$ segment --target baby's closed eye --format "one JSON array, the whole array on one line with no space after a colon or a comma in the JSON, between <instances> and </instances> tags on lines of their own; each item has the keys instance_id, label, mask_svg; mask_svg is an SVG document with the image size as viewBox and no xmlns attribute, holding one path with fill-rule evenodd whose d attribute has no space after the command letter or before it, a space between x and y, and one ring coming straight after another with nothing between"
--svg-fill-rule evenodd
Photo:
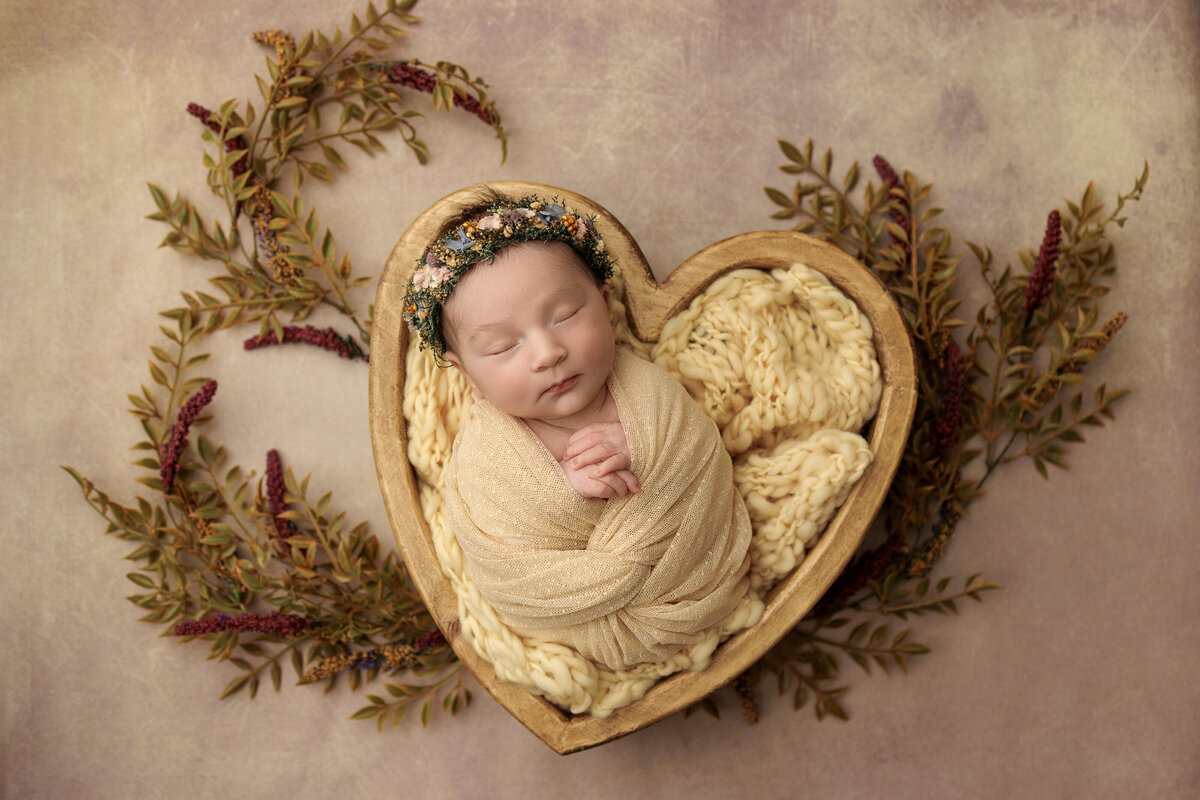
<instances>
[{"instance_id":1,"label":"baby's closed eye","mask_svg":"<svg viewBox=\"0 0 1200 800\"><path fill-rule=\"evenodd\" d=\"M576 316L583 306L576 306L554 315L554 324L560 324L565 322Z\"/></svg>"},{"instance_id":2,"label":"baby's closed eye","mask_svg":"<svg viewBox=\"0 0 1200 800\"><path fill-rule=\"evenodd\" d=\"M518 343L514 341L505 340L488 345L484 350L485 356L492 356L501 355L514 349Z\"/></svg>"}]
</instances>

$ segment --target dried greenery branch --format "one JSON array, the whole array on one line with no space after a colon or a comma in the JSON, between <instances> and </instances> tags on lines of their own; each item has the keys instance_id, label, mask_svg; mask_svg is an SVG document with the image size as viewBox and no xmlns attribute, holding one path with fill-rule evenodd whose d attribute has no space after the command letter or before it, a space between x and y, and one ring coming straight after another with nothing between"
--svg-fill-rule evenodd
<instances>
[{"instance_id":1,"label":"dried greenery branch","mask_svg":"<svg viewBox=\"0 0 1200 800\"><path fill-rule=\"evenodd\" d=\"M1084 368L1108 345L1126 319L1119 311L1101 324L1099 302L1116 267L1113 245L1106 239L1110 225L1124 226L1126 204L1140 198L1149 175L1147 165L1128 193L1118 195L1115 209L1106 215L1090 184L1078 202L1050 212L1040 248L1019 252L1020 267L996 271L990 249L967 243L991 296L969 325L957 312L964 299L955 289L962 255L955 253L950 232L934 223L943 210L929 205L932 188L907 171L901 176L879 155L872 161L880 180L861 187L861 201L851 197L862 181L857 161L842 176L834 175L832 150L815 159L812 140L800 148L781 140L785 173L798 176L790 191L767 187L766 194L779 208L772 218L796 221L793 227L836 245L870 267L894 296L913 338L917 356L918 404L909 442L882 511L883 543L859 555L808 617L746 675L753 683L766 671L776 674L780 694L795 686L794 704L799 709L811 696L817 716L847 716L841 700L847 687L839 685L839 652L869 671L870 664L907 669L907 656L930 652L903 630L892 636L886 623L872 628L872 617L905 617L929 612L958 614L957 602L1000 587L974 574L956 592L950 591L951 578L941 578L932 588L927 576L944 551L959 521L996 467L1027 457L1044 477L1047 463L1066 468L1066 446L1083 441L1081 428L1113 418L1113 404L1127 392L1100 385L1088 393L1081 389ZM839 640L826 632L856 621L850 635Z\"/></svg>"},{"instance_id":2,"label":"dried greenery branch","mask_svg":"<svg viewBox=\"0 0 1200 800\"><path fill-rule=\"evenodd\" d=\"M300 194L306 175L326 182L347 165L334 145L346 142L372 155L385 149L377 134L395 130L423 164L429 152L412 125L419 113L406 107L400 90L431 92L435 108L463 108L493 127L504 146L504 131L484 83L450 62L394 61L387 55L411 23L414 0L390 0L381 12L369 3L363 18L352 16L348 35L310 32L298 43L280 30L257 33L254 39L275 49L259 82L262 103L227 101L215 113L193 103L188 110L203 123L208 187L224 201L229 220L209 224L191 200L149 187L158 210L149 217L171 228L163 243L179 252L223 263L225 272L210 279L216 293L184 292L184 305L162 312L174 326L160 325L164 341L151 347L150 383L127 398L143 432L135 465L150 472L136 479L153 493L128 506L116 501L76 470L66 466L111 534L132 544L130 581L140 590L128 598L146 611L141 620L166 626L164 635L209 641L208 659L229 663L238 670L221 695L255 695L264 676L279 690L289 661L299 684L322 683L328 692L345 673L352 690L385 674L387 701L374 694L354 718L398 722L415 703L428 724L438 700L454 715L471 699L452 651L436 628L393 550L385 550L364 523L348 524L346 511L333 512L331 494L310 492L310 475L299 478L270 450L263 475L229 464L225 448L198 434L217 393L217 381L193 374L210 358L195 348L207 333L257 320L260 332L246 341L246 349L291 342L314 345L351 359L367 359L369 320L358 317L349 294L373 277L353 274L350 259ZM331 306L355 326L359 340L328 329L281 324L300 321L320 304ZM321 121L337 111L336 127Z\"/></svg>"},{"instance_id":3,"label":"dried greenery branch","mask_svg":"<svg viewBox=\"0 0 1200 800\"><path fill-rule=\"evenodd\" d=\"M410 703L424 699L431 709L435 692L441 691L456 711L462 706L460 668L420 600L394 551L385 551L363 523L348 525L346 511L331 512L332 496L327 492L313 500L309 475L299 479L282 465L276 451L269 452L264 476L227 463L226 450L200 434L191 448L187 442L209 418L200 414L215 398L216 381L188 375L208 358L191 352L203 332L185 311L174 329L162 328L170 345L151 347L150 375L154 385L129 396L131 413L140 421L145 437L132 447L144 455L134 464L151 472L137 481L157 493L151 500L140 496L131 507L116 502L77 471L68 467L90 505L107 521L107 532L136 546L127 557L138 566L127 576L143 592L128 598L147 612L141 620L168 626L167 631L188 640L200 636L210 641L209 658L230 663L241 672L226 685L222 698L245 689L253 697L264 674L280 689L284 663L290 661L299 683L323 682L327 692L346 671L352 689L381 675L407 673L412 679L392 686L407 701L390 709L397 720Z\"/></svg>"},{"instance_id":4,"label":"dried greenery branch","mask_svg":"<svg viewBox=\"0 0 1200 800\"><path fill-rule=\"evenodd\" d=\"M207 332L258 321L260 338L272 332L280 343L285 339L284 321L300 322L321 305L333 308L353 325L364 352L369 344L370 315L361 319L350 299L352 291L367 284L374 276L355 273L348 254L339 250L335 237L300 195L306 176L327 182L348 165L338 146L348 144L371 156L387 150L379 135L395 132L423 165L430 153L413 123L423 114L407 105L405 93L415 90L432 94L434 108L467 110L494 129L505 157L507 143L499 112L487 94L487 84L458 65L441 60L430 66L416 59L398 60L391 55L417 18L410 14L416 0L389 0L381 11L369 2L362 18L352 14L348 33L311 31L298 42L278 29L255 33L254 40L274 49L266 59L267 77L256 76L261 100L226 100L215 112L193 102L187 110L202 123L208 186L223 202L228 219L209 223L192 200L177 193L171 199L159 186L149 186L157 210L148 216L170 227L162 243L182 253L223 263L225 272L208 280L216 291L182 292L184 305L162 313L175 319L187 309Z\"/></svg>"}]
</instances>

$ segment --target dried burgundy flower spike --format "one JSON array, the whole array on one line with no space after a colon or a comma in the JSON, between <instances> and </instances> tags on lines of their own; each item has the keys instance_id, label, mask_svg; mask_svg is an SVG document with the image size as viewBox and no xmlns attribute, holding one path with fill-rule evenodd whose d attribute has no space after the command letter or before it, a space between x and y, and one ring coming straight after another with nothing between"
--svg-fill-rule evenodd
<instances>
[{"instance_id":1,"label":"dried burgundy flower spike","mask_svg":"<svg viewBox=\"0 0 1200 800\"><path fill-rule=\"evenodd\" d=\"M879 547L856 560L852 566L844 571L820 600L817 609L821 612L836 609L867 585L869 581L877 579L892 562L896 554L907 549L903 529L899 528L891 533Z\"/></svg>"},{"instance_id":2,"label":"dried burgundy flower spike","mask_svg":"<svg viewBox=\"0 0 1200 800\"><path fill-rule=\"evenodd\" d=\"M191 636L228 631L253 632L276 636L282 638L296 638L305 632L310 626L310 621L303 616L285 614L281 612L273 612L269 614L244 613L233 617L219 615L178 623L173 630L175 636Z\"/></svg>"},{"instance_id":3,"label":"dried burgundy flower spike","mask_svg":"<svg viewBox=\"0 0 1200 800\"><path fill-rule=\"evenodd\" d=\"M391 65L383 70L388 80L406 87L427 93L432 93L437 85L436 75L430 71L406 62L402 62ZM484 108L477 98L471 96L461 97L455 92L453 101L454 105L463 109L473 114L487 124L491 125L495 124L495 120L491 112Z\"/></svg>"},{"instance_id":4,"label":"dried burgundy flower spike","mask_svg":"<svg viewBox=\"0 0 1200 800\"><path fill-rule=\"evenodd\" d=\"M285 483L281 461L277 450L273 449L267 453L266 478L269 509L276 533L280 540L278 544L281 551L286 554L290 550L290 546L286 539L297 534L297 529L291 521L279 516L287 510L287 505L285 501Z\"/></svg>"},{"instance_id":5,"label":"dried burgundy flower spike","mask_svg":"<svg viewBox=\"0 0 1200 800\"><path fill-rule=\"evenodd\" d=\"M887 160L883 156L876 154L872 162L881 179L888 185L889 189L896 188L900 182L898 177L895 171Z\"/></svg>"},{"instance_id":6,"label":"dried burgundy flower spike","mask_svg":"<svg viewBox=\"0 0 1200 800\"><path fill-rule=\"evenodd\" d=\"M1028 317L1045 302L1053 285L1056 264L1058 259L1061 236L1061 221L1060 212L1056 209L1049 213L1044 237L1034 269L1025 288L1023 309Z\"/></svg>"},{"instance_id":7,"label":"dried burgundy flower spike","mask_svg":"<svg viewBox=\"0 0 1200 800\"><path fill-rule=\"evenodd\" d=\"M900 178L887 160L882 155L876 155L873 159L873 164L882 181L887 185L890 194L892 190L903 188ZM906 239L911 238L911 226L908 215L897 210L892 212L892 220L905 231ZM904 251L908 253L908 244L906 240L903 244Z\"/></svg>"},{"instance_id":8,"label":"dried burgundy flower spike","mask_svg":"<svg viewBox=\"0 0 1200 800\"><path fill-rule=\"evenodd\" d=\"M936 423L935 440L936 451L939 455L947 451L957 439L961 408L961 399L963 391L964 364L961 351L955 340L950 340L945 349L945 368L942 378L941 390L939 394L940 410Z\"/></svg>"},{"instance_id":9,"label":"dried burgundy flower spike","mask_svg":"<svg viewBox=\"0 0 1200 800\"><path fill-rule=\"evenodd\" d=\"M353 339L340 336L334 328L318 329L311 325L300 326L283 326L283 343L303 343L319 347L347 359L360 359L365 361L369 359ZM262 335L248 338L244 342L244 349L251 350L266 346L281 344L273 329Z\"/></svg>"},{"instance_id":10,"label":"dried burgundy flower spike","mask_svg":"<svg viewBox=\"0 0 1200 800\"><path fill-rule=\"evenodd\" d=\"M221 126L215 114L208 109L196 103L189 103L187 109L189 114L201 120L210 130L219 135L221 131ZM225 140L224 144L226 153L246 149L247 145L243 136L235 136ZM246 171L248 162L248 153L242 156L232 165L231 171L235 178Z\"/></svg>"},{"instance_id":11,"label":"dried burgundy flower spike","mask_svg":"<svg viewBox=\"0 0 1200 800\"><path fill-rule=\"evenodd\" d=\"M189 428L201 411L212 399L217 389L217 381L210 379L182 405L169 438L162 448L162 461L160 470L163 492L169 494L177 472L179 459L186 445Z\"/></svg>"}]
</instances>

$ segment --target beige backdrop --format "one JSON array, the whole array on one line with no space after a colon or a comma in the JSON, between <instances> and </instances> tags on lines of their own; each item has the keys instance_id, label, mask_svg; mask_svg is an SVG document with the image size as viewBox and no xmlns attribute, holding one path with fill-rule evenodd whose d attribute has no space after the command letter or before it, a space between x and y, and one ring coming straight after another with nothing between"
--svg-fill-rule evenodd
<instances>
[{"instance_id":1,"label":"beige backdrop","mask_svg":"<svg viewBox=\"0 0 1200 800\"><path fill-rule=\"evenodd\" d=\"M296 33L343 23L358 5L337 0L98 3L9 0L0 5L0 188L4 274L0 491L2 495L0 791L10 797L556 796L825 797L1189 797L1200 791L1200 726L1197 455L1197 188L1200 177L1200 13L1194 0L1151 2L675 2L506 0L422 3L408 54L460 62L489 79L512 136L511 159L502 167L490 130L460 112L420 123L434 156L424 169L398 144L386 158L357 157L335 188L310 195L360 269L376 272L409 219L440 195L486 178L520 178L570 187L603 203L631 229L660 275L708 242L773 224L763 185L787 187L776 139L835 146L841 168L879 154L935 183L934 201L957 237L991 245L1002 262L1039 243L1048 210L1094 181L1109 202L1151 161L1150 187L1115 240L1122 269L1104 310L1126 309L1131 321L1092 371L1110 384L1134 387L1114 423L1073 452L1074 469L1045 481L1024 464L995 475L937 574L981 572L1008 587L953 619L917 619L917 637L935 649L905 676L865 676L848 664L850 722L822 722L767 694L758 726L746 727L728 703L725 720L679 716L600 749L558 758L480 691L466 714L379 735L371 724L347 722L362 696L303 687L218 703L232 669L205 662L203 644L178 647L135 619L124 544L107 537L60 464L73 464L123 500L131 495L136 424L124 411L126 391L137 390L161 310L201 283L209 267L155 248L164 229L141 218L152 209L146 180L207 203L197 124L184 107L258 95L251 73L264 70L264 52L248 35L272 26ZM213 338L219 412L209 434L230 443L234 458L255 465L271 446L391 544L367 438L367 369L306 348L242 353L240 331Z\"/></svg>"}]
</instances>

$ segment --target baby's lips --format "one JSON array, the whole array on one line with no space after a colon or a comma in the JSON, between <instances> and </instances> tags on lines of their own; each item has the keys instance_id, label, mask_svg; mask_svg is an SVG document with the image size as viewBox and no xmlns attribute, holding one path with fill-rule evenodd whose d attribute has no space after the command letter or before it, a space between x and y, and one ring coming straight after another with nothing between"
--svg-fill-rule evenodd
<instances>
[{"instance_id":1,"label":"baby's lips","mask_svg":"<svg viewBox=\"0 0 1200 800\"><path fill-rule=\"evenodd\" d=\"M575 381L577 376L573 376L558 382L545 389L545 393L556 395L561 393L572 387Z\"/></svg>"}]
</instances>

